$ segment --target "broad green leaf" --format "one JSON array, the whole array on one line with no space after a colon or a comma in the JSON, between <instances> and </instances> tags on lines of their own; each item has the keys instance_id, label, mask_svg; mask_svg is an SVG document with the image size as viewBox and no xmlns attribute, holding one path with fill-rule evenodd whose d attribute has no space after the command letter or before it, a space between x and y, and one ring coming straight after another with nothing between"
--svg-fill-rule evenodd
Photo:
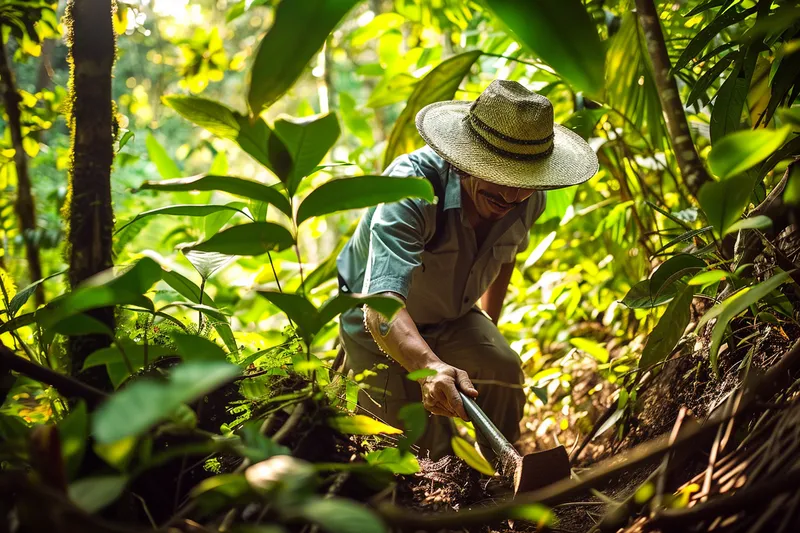
<instances>
[{"instance_id":1,"label":"broad green leaf","mask_svg":"<svg viewBox=\"0 0 800 533\"><path fill-rule=\"evenodd\" d=\"M538 530L544 530L548 529L555 524L556 517L553 511L545 505L535 503L517 506L512 509L509 517L518 520L523 520L537 525Z\"/></svg>"},{"instance_id":2,"label":"broad green leaf","mask_svg":"<svg viewBox=\"0 0 800 533\"><path fill-rule=\"evenodd\" d=\"M772 221L768 216L758 215L760 216L750 217L742 219L728 227L725 233L726 234L732 233L740 230L751 229L765 229L772 226Z\"/></svg>"},{"instance_id":3,"label":"broad green leaf","mask_svg":"<svg viewBox=\"0 0 800 533\"><path fill-rule=\"evenodd\" d=\"M249 208L249 204L257 204L265 207L269 204L262 202L252 200L248 202L240 201L229 202L226 206L236 210L236 211L229 210L216 212L204 218L203 223L203 233L204 237L209 237L219 232L224 225L228 223L237 211L241 212L250 219L255 221L259 220L252 215L244 212L244 210Z\"/></svg>"},{"instance_id":4,"label":"broad green leaf","mask_svg":"<svg viewBox=\"0 0 800 533\"><path fill-rule=\"evenodd\" d=\"M345 210L363 208L385 203L395 202L405 198L414 197L420 197L432 203L434 199L433 187L428 180L424 178L406 177L402 178L387 176L358 176L349 178L343 178L327 182L310 193L301 204L297 213L297 221L298 225L309 218L333 213Z\"/></svg>"},{"instance_id":5,"label":"broad green leaf","mask_svg":"<svg viewBox=\"0 0 800 533\"><path fill-rule=\"evenodd\" d=\"M123 492L127 484L128 480L127 476L117 475L110 476L100 476L84 478L69 485L68 490L70 499L80 508L88 513L96 513L117 499Z\"/></svg>"},{"instance_id":6,"label":"broad green leaf","mask_svg":"<svg viewBox=\"0 0 800 533\"><path fill-rule=\"evenodd\" d=\"M364 505L341 498L324 498L314 497L302 504L299 509L299 513L307 520L316 524L321 528L329 533L386 533L389 529L374 512Z\"/></svg>"},{"instance_id":7,"label":"broad green leaf","mask_svg":"<svg viewBox=\"0 0 800 533\"><path fill-rule=\"evenodd\" d=\"M93 451L109 465L121 472L125 472L130 462L136 454L138 441L137 437L128 437L112 443L104 443L94 442L93 447Z\"/></svg>"},{"instance_id":8,"label":"broad green leaf","mask_svg":"<svg viewBox=\"0 0 800 533\"><path fill-rule=\"evenodd\" d=\"M135 372L165 356L174 355L175 351L165 346L148 344L146 348L144 344L138 344L131 340L125 339L118 339L113 345L97 350L89 355L84 362L83 370L97 366L105 365L112 385L117 389L130 375L125 359L126 358ZM120 345L124 351L124 355L120 349Z\"/></svg>"},{"instance_id":9,"label":"broad green leaf","mask_svg":"<svg viewBox=\"0 0 800 533\"><path fill-rule=\"evenodd\" d=\"M176 271L163 270L161 279L181 295L195 303L201 303L200 290L199 286L181 274ZM203 292L202 303L216 308L216 305L213 300L207 293Z\"/></svg>"},{"instance_id":10,"label":"broad green leaf","mask_svg":"<svg viewBox=\"0 0 800 533\"><path fill-rule=\"evenodd\" d=\"M82 336L94 334L102 334L112 338L114 335L113 331L104 323L85 313L80 313L68 317L52 324L47 333L57 333L69 336Z\"/></svg>"},{"instance_id":11,"label":"broad green leaf","mask_svg":"<svg viewBox=\"0 0 800 533\"><path fill-rule=\"evenodd\" d=\"M388 434L402 434L401 430L386 424L366 415L355 415L351 416L335 416L327 418L327 424L341 433L349 435L365 435Z\"/></svg>"},{"instance_id":12,"label":"broad green leaf","mask_svg":"<svg viewBox=\"0 0 800 533\"><path fill-rule=\"evenodd\" d=\"M299 327L305 339L308 340L318 332L321 326L319 318L319 312L314 305L303 296L299 294L284 293L275 291L258 291L258 293L265 298L282 311Z\"/></svg>"},{"instance_id":13,"label":"broad green leaf","mask_svg":"<svg viewBox=\"0 0 800 533\"><path fill-rule=\"evenodd\" d=\"M37 312L37 319L42 326L47 328L71 316L92 309L103 307L126 304L133 304L153 310L152 302L143 296L161 277L161 267L152 259L146 257L141 259L132 267L120 274L110 270L94 276L69 293L55 300Z\"/></svg>"},{"instance_id":14,"label":"broad green leaf","mask_svg":"<svg viewBox=\"0 0 800 533\"><path fill-rule=\"evenodd\" d=\"M707 182L699 189L698 200L708 220L714 228L716 234L720 236L725 235L727 229L740 218L744 210L750 202L753 186L752 178L745 174L733 177L721 182Z\"/></svg>"},{"instance_id":15,"label":"broad green leaf","mask_svg":"<svg viewBox=\"0 0 800 533\"><path fill-rule=\"evenodd\" d=\"M274 12L274 22L260 43L249 76L248 104L252 115L258 116L264 108L269 107L288 91L302 73L306 66L322 47L325 41L348 11L357 4L359 0L305 0L301 2L292 1L280 3Z\"/></svg>"},{"instance_id":16,"label":"broad green leaf","mask_svg":"<svg viewBox=\"0 0 800 533\"><path fill-rule=\"evenodd\" d=\"M658 256L664 251L679 243L688 241L697 237L702 234L708 232L714 228L711 226L707 226L696 230L690 230L671 240L665 244L660 248L654 252L653 256Z\"/></svg>"},{"instance_id":17,"label":"broad green leaf","mask_svg":"<svg viewBox=\"0 0 800 533\"><path fill-rule=\"evenodd\" d=\"M92 428L95 439L102 443L111 443L127 437L139 435L161 421L165 420L184 403L190 402L223 384L239 374L240 370L236 365L220 362L197 362L183 363L173 368L166 383L145 379L133 383L116 393L97 410L92 420Z\"/></svg>"},{"instance_id":18,"label":"broad green leaf","mask_svg":"<svg viewBox=\"0 0 800 533\"><path fill-rule=\"evenodd\" d=\"M420 471L420 466L414 454L408 451L402 451L397 448L385 448L385 449L373 451L366 454L364 458L369 465L386 469L394 474L403 475L407 475L414 474Z\"/></svg>"},{"instance_id":19,"label":"broad green leaf","mask_svg":"<svg viewBox=\"0 0 800 533\"><path fill-rule=\"evenodd\" d=\"M714 145L709 155L708 160L711 170L722 180L741 173L751 168L765 159L782 146L791 130L790 125L777 130L771 130L763 129L738 131L728 134Z\"/></svg>"},{"instance_id":20,"label":"broad green leaf","mask_svg":"<svg viewBox=\"0 0 800 533\"><path fill-rule=\"evenodd\" d=\"M291 157L291 169L287 176L280 177L286 184L289 195L293 196L302 179L311 174L334 144L341 133L336 115L331 113L320 116L297 118L288 117L276 120L273 124L274 133L280 138Z\"/></svg>"},{"instance_id":21,"label":"broad green leaf","mask_svg":"<svg viewBox=\"0 0 800 533\"><path fill-rule=\"evenodd\" d=\"M428 418L428 413L421 402L412 402L401 407L398 413L398 418L403 422L404 430L404 436L398 444L399 450L407 450L422 437L426 429Z\"/></svg>"},{"instance_id":22,"label":"broad green leaf","mask_svg":"<svg viewBox=\"0 0 800 533\"><path fill-rule=\"evenodd\" d=\"M730 9L722 14L715 17L713 21L700 29L686 46L673 66L673 71L678 71L688 64L691 60L697 57L713 39L717 38L719 33L729 26L743 20L756 11L756 6L741 11L736 8Z\"/></svg>"},{"instance_id":23,"label":"broad green leaf","mask_svg":"<svg viewBox=\"0 0 800 533\"><path fill-rule=\"evenodd\" d=\"M453 436L451 440L451 445L455 455L465 461L469 466L482 473L489 476L494 476L496 472L489 462L478 452L474 446L461 437L457 436Z\"/></svg>"},{"instance_id":24,"label":"broad green leaf","mask_svg":"<svg viewBox=\"0 0 800 533\"><path fill-rule=\"evenodd\" d=\"M418 370L411 372L407 374L406 378L412 381L417 381L417 380L436 375L438 372L435 370L428 368L423 368Z\"/></svg>"},{"instance_id":25,"label":"broad green leaf","mask_svg":"<svg viewBox=\"0 0 800 533\"><path fill-rule=\"evenodd\" d=\"M62 271L52 274L42 279L35 281L26 287L20 290L12 297L7 310L8 314L13 317L24 305L40 284L54 277L59 276L67 272L67 270L62 270Z\"/></svg>"},{"instance_id":26,"label":"broad green leaf","mask_svg":"<svg viewBox=\"0 0 800 533\"><path fill-rule=\"evenodd\" d=\"M718 353L728 325L733 318L768 295L786 281L789 276L789 273L781 272L762 282L738 293L722 302L706 313L699 323L698 327L708 321L707 316L714 310L717 321L712 332L711 343L709 351L709 356L714 373L719 375L718 362Z\"/></svg>"},{"instance_id":27,"label":"broad green leaf","mask_svg":"<svg viewBox=\"0 0 800 533\"><path fill-rule=\"evenodd\" d=\"M690 308L694 293L693 287L687 285L670 303L658 323L649 336L639 362L639 369L646 369L666 359L672 352L681 337L691 318Z\"/></svg>"},{"instance_id":28,"label":"broad green leaf","mask_svg":"<svg viewBox=\"0 0 800 533\"><path fill-rule=\"evenodd\" d=\"M409 153L424 144L416 129L415 118L418 112L428 104L453 98L461 81L481 54L481 51L470 51L452 57L442 62L419 81L392 129L384 157L384 169L397 157L403 154Z\"/></svg>"},{"instance_id":29,"label":"broad green leaf","mask_svg":"<svg viewBox=\"0 0 800 533\"><path fill-rule=\"evenodd\" d=\"M674 284L668 287L654 288L652 284L652 280L648 279L636 283L626 294L621 303L630 308L648 309L662 305L670 301L676 295L677 290Z\"/></svg>"},{"instance_id":30,"label":"broad green leaf","mask_svg":"<svg viewBox=\"0 0 800 533\"><path fill-rule=\"evenodd\" d=\"M486 0L486 4L512 31L518 41L529 48L578 90L597 95L602 91L604 84L605 47L599 38L594 23L580 0L537 0L533 2L520 2L513 0Z\"/></svg>"},{"instance_id":31,"label":"broad green leaf","mask_svg":"<svg viewBox=\"0 0 800 533\"><path fill-rule=\"evenodd\" d=\"M705 268L706 264L703 260L690 254L678 254L661 264L653 273L650 279L642 281L633 286L621 302L631 308L642 308L646 309L659 306L671 300L677 294L676 282L688 275Z\"/></svg>"},{"instance_id":32,"label":"broad green leaf","mask_svg":"<svg viewBox=\"0 0 800 533\"><path fill-rule=\"evenodd\" d=\"M274 188L258 182L241 178L228 176L200 175L192 177L158 181L145 181L138 190L175 191L219 191L260 201L273 205L287 215L291 217L291 207L287 198Z\"/></svg>"},{"instance_id":33,"label":"broad green leaf","mask_svg":"<svg viewBox=\"0 0 800 533\"><path fill-rule=\"evenodd\" d=\"M710 118L710 135L712 146L729 133L740 129L742 114L755 67L758 51L752 47L748 49L743 49L735 60L734 65L727 78L722 84L716 94Z\"/></svg>"},{"instance_id":34,"label":"broad green leaf","mask_svg":"<svg viewBox=\"0 0 800 533\"><path fill-rule=\"evenodd\" d=\"M389 296L368 295L354 294L339 294L324 303L319 310L319 326L322 327L341 313L360 305L366 305L379 312L388 319L391 320L394 316L404 305L403 301L397 297Z\"/></svg>"},{"instance_id":35,"label":"broad green leaf","mask_svg":"<svg viewBox=\"0 0 800 533\"><path fill-rule=\"evenodd\" d=\"M146 139L146 146L150 159L154 164L160 176L164 179L172 179L180 177L182 173L180 169L173 159L168 154L164 148L150 132Z\"/></svg>"},{"instance_id":36,"label":"broad green leaf","mask_svg":"<svg viewBox=\"0 0 800 533\"><path fill-rule=\"evenodd\" d=\"M229 108L217 102L204 98L194 96L174 95L169 95L162 98L163 102L189 121L207 130L218 137L235 140L240 131L240 127L237 117L237 113Z\"/></svg>"},{"instance_id":37,"label":"broad green leaf","mask_svg":"<svg viewBox=\"0 0 800 533\"><path fill-rule=\"evenodd\" d=\"M189 247L189 249L206 252L215 252L228 255L255 256L261 255L271 251L280 251L292 246L294 240L290 232L282 226L271 222L254 222L231 227L203 242Z\"/></svg>"},{"instance_id":38,"label":"broad green leaf","mask_svg":"<svg viewBox=\"0 0 800 533\"><path fill-rule=\"evenodd\" d=\"M609 352L604 346L593 340L585 338L571 338L570 343L578 349L589 354L602 364L608 362L609 356Z\"/></svg>"},{"instance_id":39,"label":"broad green leaf","mask_svg":"<svg viewBox=\"0 0 800 533\"><path fill-rule=\"evenodd\" d=\"M730 272L722 270L712 270L704 272L700 272L688 281L688 285L693 286L703 286L721 281L731 276Z\"/></svg>"},{"instance_id":40,"label":"broad green leaf","mask_svg":"<svg viewBox=\"0 0 800 533\"><path fill-rule=\"evenodd\" d=\"M200 275L202 279L207 280L216 272L235 260L235 257L223 253L208 251L202 251L186 247L181 249L185 257ZM196 303L207 303L205 293L203 297L203 302L197 300ZM199 287L197 293L199 296Z\"/></svg>"},{"instance_id":41,"label":"broad green leaf","mask_svg":"<svg viewBox=\"0 0 800 533\"><path fill-rule=\"evenodd\" d=\"M184 204L180 205L174 205L158 208L140 213L115 230L116 234L130 225L144 218L156 215L184 216L195 217L204 217L222 211L227 211L232 214L238 212L244 214L242 210L226 205L205 205Z\"/></svg>"},{"instance_id":42,"label":"broad green leaf","mask_svg":"<svg viewBox=\"0 0 800 533\"><path fill-rule=\"evenodd\" d=\"M225 362L227 357L223 349L212 341L200 336L174 332L170 335L177 346L177 350L184 361L220 361Z\"/></svg>"},{"instance_id":43,"label":"broad green leaf","mask_svg":"<svg viewBox=\"0 0 800 533\"><path fill-rule=\"evenodd\" d=\"M61 444L61 454L65 466L68 479L72 479L77 473L83 458L88 437L88 417L86 405L84 401L80 400L70 411L66 418L58 423L58 433Z\"/></svg>"},{"instance_id":44,"label":"broad green leaf","mask_svg":"<svg viewBox=\"0 0 800 533\"><path fill-rule=\"evenodd\" d=\"M16 316L11 320L6 321L0 324L0 334L15 330L35 322L37 319L37 312L32 312Z\"/></svg>"}]
</instances>

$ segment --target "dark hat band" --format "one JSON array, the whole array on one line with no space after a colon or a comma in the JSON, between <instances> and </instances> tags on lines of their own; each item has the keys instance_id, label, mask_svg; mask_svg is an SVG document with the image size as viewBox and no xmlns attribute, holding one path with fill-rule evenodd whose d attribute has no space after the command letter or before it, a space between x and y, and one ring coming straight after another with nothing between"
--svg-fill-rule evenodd
<instances>
[{"instance_id":1,"label":"dark hat band","mask_svg":"<svg viewBox=\"0 0 800 533\"><path fill-rule=\"evenodd\" d=\"M552 133L549 137L550 144L545 150L534 153L522 153L509 151L496 146L487 140L475 127L470 119L470 115L466 115L463 120L467 127L467 131L472 138L491 152L495 154L506 158L523 161L528 161L542 159L550 155L553 151L554 147Z\"/></svg>"},{"instance_id":2,"label":"dark hat band","mask_svg":"<svg viewBox=\"0 0 800 533\"><path fill-rule=\"evenodd\" d=\"M553 133L543 138L537 139L520 139L506 135L485 123L473 113L471 111L468 115L469 119L473 126L486 131L494 136L512 144L525 145L540 145L552 142L554 135Z\"/></svg>"}]
</instances>

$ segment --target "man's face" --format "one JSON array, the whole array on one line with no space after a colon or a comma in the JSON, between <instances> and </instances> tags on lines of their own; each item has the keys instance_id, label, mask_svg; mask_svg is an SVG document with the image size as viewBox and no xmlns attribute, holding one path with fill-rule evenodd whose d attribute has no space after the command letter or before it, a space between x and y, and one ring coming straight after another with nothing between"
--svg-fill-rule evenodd
<instances>
[{"instance_id":1,"label":"man's face","mask_svg":"<svg viewBox=\"0 0 800 533\"><path fill-rule=\"evenodd\" d=\"M461 176L462 186L472 200L477 212L481 219L488 220L498 220L507 214L515 207L529 198L536 189L527 189L505 186L492 183L470 175L457 169L457 173Z\"/></svg>"}]
</instances>

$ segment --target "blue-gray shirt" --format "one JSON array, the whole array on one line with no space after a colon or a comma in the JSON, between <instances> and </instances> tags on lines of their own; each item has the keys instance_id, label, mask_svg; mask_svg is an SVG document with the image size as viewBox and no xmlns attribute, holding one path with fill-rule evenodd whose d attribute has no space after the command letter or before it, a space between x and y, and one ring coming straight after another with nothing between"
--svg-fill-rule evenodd
<instances>
[{"instance_id":1,"label":"blue-gray shirt","mask_svg":"<svg viewBox=\"0 0 800 533\"><path fill-rule=\"evenodd\" d=\"M426 246L437 230L437 206L422 199L412 198L371 208L361 219L354 234L337 258L338 271L350 290L355 293L374 294L390 291L405 297L408 313L418 325L435 324L461 317L470 310L497 276L502 264L513 262L516 254L527 249L530 228L544 210L546 198L544 191L537 191L525 202L494 223L479 249L474 231L461 207L461 188L459 175L428 146L394 160L383 174L400 177L422 176L439 182L444 193L443 220L440 224L442 235L437 236L434 247ZM360 336L365 333L362 329L348 334Z\"/></svg>"}]
</instances>

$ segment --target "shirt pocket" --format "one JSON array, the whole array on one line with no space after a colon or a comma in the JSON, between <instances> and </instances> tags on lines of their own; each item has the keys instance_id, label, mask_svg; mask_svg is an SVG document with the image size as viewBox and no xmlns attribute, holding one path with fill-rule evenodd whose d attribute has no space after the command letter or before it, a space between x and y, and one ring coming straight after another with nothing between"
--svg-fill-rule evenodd
<instances>
[{"instance_id":1,"label":"shirt pocket","mask_svg":"<svg viewBox=\"0 0 800 533\"><path fill-rule=\"evenodd\" d=\"M499 273L500 269L503 264L509 263L514 261L517 249L517 244L498 244L493 245L491 254L487 254L486 262L481 277L480 293L483 294L495 279Z\"/></svg>"}]
</instances>

